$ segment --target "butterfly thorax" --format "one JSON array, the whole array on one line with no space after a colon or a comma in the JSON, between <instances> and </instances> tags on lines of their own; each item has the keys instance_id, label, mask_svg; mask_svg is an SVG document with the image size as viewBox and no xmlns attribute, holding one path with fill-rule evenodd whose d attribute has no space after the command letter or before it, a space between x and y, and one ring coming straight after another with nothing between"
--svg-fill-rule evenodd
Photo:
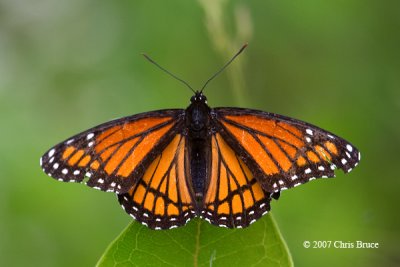
<instances>
[{"instance_id":1,"label":"butterfly thorax","mask_svg":"<svg viewBox=\"0 0 400 267\"><path fill-rule=\"evenodd\" d=\"M207 100L205 96L198 92L191 98L191 103L186 110L186 128L188 141L191 145L188 146L189 151L190 173L192 187L194 191L197 204L201 203L204 195L207 176L211 154L210 155L211 138L209 134L210 130L210 107L206 104Z\"/></svg>"}]
</instances>

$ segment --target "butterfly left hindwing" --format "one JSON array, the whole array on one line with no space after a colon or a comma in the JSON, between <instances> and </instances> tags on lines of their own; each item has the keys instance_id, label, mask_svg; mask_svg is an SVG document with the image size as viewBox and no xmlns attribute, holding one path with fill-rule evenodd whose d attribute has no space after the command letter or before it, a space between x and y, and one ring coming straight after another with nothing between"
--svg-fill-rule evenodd
<instances>
[{"instance_id":1,"label":"butterfly left hindwing","mask_svg":"<svg viewBox=\"0 0 400 267\"><path fill-rule=\"evenodd\" d=\"M185 166L186 141L184 136L178 133L168 145L153 161L149 166L141 179L127 193L118 195L119 201L124 210L136 220L152 229L169 229L184 225L196 215L196 208L193 199L193 193L188 184Z\"/></svg>"}]
</instances>

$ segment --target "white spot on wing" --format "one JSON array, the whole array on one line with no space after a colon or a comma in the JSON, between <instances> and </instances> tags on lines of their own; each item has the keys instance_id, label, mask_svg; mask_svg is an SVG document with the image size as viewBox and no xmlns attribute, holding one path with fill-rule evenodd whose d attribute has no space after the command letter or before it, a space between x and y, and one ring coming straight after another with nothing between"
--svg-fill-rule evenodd
<instances>
[{"instance_id":1,"label":"white spot on wing","mask_svg":"<svg viewBox=\"0 0 400 267\"><path fill-rule=\"evenodd\" d=\"M347 162L347 160L343 158L342 157L341 161L344 166Z\"/></svg>"},{"instance_id":2,"label":"white spot on wing","mask_svg":"<svg viewBox=\"0 0 400 267\"><path fill-rule=\"evenodd\" d=\"M326 169L322 166L320 166L319 165L318 170L323 171Z\"/></svg>"},{"instance_id":3,"label":"white spot on wing","mask_svg":"<svg viewBox=\"0 0 400 267\"><path fill-rule=\"evenodd\" d=\"M306 175L307 174L311 173L311 169L309 168L308 167L305 171Z\"/></svg>"},{"instance_id":4,"label":"white spot on wing","mask_svg":"<svg viewBox=\"0 0 400 267\"><path fill-rule=\"evenodd\" d=\"M94 133L90 133L86 136L87 140L88 140L94 137Z\"/></svg>"},{"instance_id":5,"label":"white spot on wing","mask_svg":"<svg viewBox=\"0 0 400 267\"><path fill-rule=\"evenodd\" d=\"M58 169L59 165L58 163L54 163L53 167L54 169Z\"/></svg>"},{"instance_id":6,"label":"white spot on wing","mask_svg":"<svg viewBox=\"0 0 400 267\"><path fill-rule=\"evenodd\" d=\"M54 155L55 151L54 147L53 149L50 150L48 154L48 157L52 157Z\"/></svg>"},{"instance_id":7,"label":"white spot on wing","mask_svg":"<svg viewBox=\"0 0 400 267\"><path fill-rule=\"evenodd\" d=\"M350 152L354 151L353 150L353 147L351 145L347 144L346 147L346 149Z\"/></svg>"},{"instance_id":8,"label":"white spot on wing","mask_svg":"<svg viewBox=\"0 0 400 267\"><path fill-rule=\"evenodd\" d=\"M295 180L299 177L297 175L293 175L291 178L293 180Z\"/></svg>"},{"instance_id":9,"label":"white spot on wing","mask_svg":"<svg viewBox=\"0 0 400 267\"><path fill-rule=\"evenodd\" d=\"M310 129L306 129L306 133L310 135L313 135L313 131Z\"/></svg>"},{"instance_id":10,"label":"white spot on wing","mask_svg":"<svg viewBox=\"0 0 400 267\"><path fill-rule=\"evenodd\" d=\"M311 138L307 136L305 137L307 138L305 138L308 143L312 142L311 141Z\"/></svg>"},{"instance_id":11,"label":"white spot on wing","mask_svg":"<svg viewBox=\"0 0 400 267\"><path fill-rule=\"evenodd\" d=\"M73 173L75 175L77 175L81 172L79 170L75 170Z\"/></svg>"},{"instance_id":12,"label":"white spot on wing","mask_svg":"<svg viewBox=\"0 0 400 267\"><path fill-rule=\"evenodd\" d=\"M71 139L66 142L67 145L71 144L74 140L75 139Z\"/></svg>"},{"instance_id":13,"label":"white spot on wing","mask_svg":"<svg viewBox=\"0 0 400 267\"><path fill-rule=\"evenodd\" d=\"M64 168L62 171L63 174L67 174L68 173L68 169Z\"/></svg>"}]
</instances>

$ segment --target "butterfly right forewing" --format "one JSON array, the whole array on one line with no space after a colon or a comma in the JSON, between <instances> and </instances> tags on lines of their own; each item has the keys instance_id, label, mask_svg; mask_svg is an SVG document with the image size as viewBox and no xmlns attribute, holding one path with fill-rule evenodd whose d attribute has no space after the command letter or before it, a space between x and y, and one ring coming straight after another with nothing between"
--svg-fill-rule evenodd
<instances>
[{"instance_id":1,"label":"butterfly right forewing","mask_svg":"<svg viewBox=\"0 0 400 267\"><path fill-rule=\"evenodd\" d=\"M360 157L358 150L347 141L331 133L313 125L294 119L271 113L247 109L233 108L213 108L215 126L233 149L239 153L244 161L256 175L258 180L265 190L269 192L276 192L296 186L317 178L323 178L334 177L334 169L338 168L348 172L352 170L358 164Z\"/></svg>"}]
</instances>

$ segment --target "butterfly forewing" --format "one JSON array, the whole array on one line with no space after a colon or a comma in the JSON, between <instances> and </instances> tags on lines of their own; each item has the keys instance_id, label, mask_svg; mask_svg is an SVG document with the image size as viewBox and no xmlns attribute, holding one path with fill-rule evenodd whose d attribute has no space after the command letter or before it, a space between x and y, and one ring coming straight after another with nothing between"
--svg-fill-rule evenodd
<instances>
[{"instance_id":1,"label":"butterfly forewing","mask_svg":"<svg viewBox=\"0 0 400 267\"><path fill-rule=\"evenodd\" d=\"M120 202L124 210L135 219L153 229L168 229L184 225L195 216L196 212L192 190L188 185L188 177L185 165L186 141L184 136L177 134L168 145L153 161L149 166L143 176L136 185L131 188L128 193L122 194L118 196Z\"/></svg>"},{"instance_id":2,"label":"butterfly forewing","mask_svg":"<svg viewBox=\"0 0 400 267\"><path fill-rule=\"evenodd\" d=\"M275 114L247 109L231 108L217 108L213 110L217 127L233 149L239 153L245 163L251 168L264 189L270 192L276 192L299 185L306 182L320 177L325 178L334 176L334 169L338 168L348 172L357 165L360 157L357 149L344 139L310 124L290 118Z\"/></svg>"},{"instance_id":3,"label":"butterfly forewing","mask_svg":"<svg viewBox=\"0 0 400 267\"><path fill-rule=\"evenodd\" d=\"M72 182L80 182L88 177L87 185L105 191L126 192L137 182L153 159L181 129L183 110L167 110L144 113L119 119L100 125L77 135L57 145L44 154L41 159L41 166L47 174L61 181Z\"/></svg>"},{"instance_id":4,"label":"butterfly forewing","mask_svg":"<svg viewBox=\"0 0 400 267\"><path fill-rule=\"evenodd\" d=\"M240 228L248 226L270 210L270 206L271 194L263 190L246 164L241 159L240 155L229 146L219 133L215 133L212 137L211 147L212 151L212 158L210 178L206 193L204 199L202 216L213 224L224 227L233 228Z\"/></svg>"}]
</instances>

